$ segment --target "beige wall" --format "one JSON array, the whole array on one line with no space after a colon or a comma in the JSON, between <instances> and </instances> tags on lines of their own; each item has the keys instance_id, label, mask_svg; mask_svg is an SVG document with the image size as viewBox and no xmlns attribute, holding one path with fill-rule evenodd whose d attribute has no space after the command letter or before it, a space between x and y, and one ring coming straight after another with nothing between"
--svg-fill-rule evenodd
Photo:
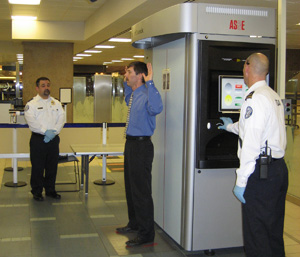
<instances>
[{"instance_id":1,"label":"beige wall","mask_svg":"<svg viewBox=\"0 0 300 257\"><path fill-rule=\"evenodd\" d=\"M24 52L23 77L23 103L25 104L33 97L37 94L35 87L35 82L38 77L44 76L49 78L51 82L51 95L59 100L59 88L73 88L73 43L55 43L33 42L23 42ZM73 119L73 105L68 103L67 110L67 122L71 123Z\"/></svg>"}]
</instances>

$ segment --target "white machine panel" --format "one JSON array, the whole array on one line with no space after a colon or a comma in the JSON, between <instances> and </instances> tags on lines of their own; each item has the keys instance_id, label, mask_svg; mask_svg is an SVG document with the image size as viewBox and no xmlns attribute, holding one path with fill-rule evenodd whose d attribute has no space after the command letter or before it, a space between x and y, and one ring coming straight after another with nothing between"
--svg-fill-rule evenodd
<instances>
[{"instance_id":1,"label":"white machine panel","mask_svg":"<svg viewBox=\"0 0 300 257\"><path fill-rule=\"evenodd\" d=\"M184 85L185 53L185 39L180 39L153 49L154 77L154 81L162 97L164 109L162 113L157 116L157 128L152 140L155 146L155 154L152 172L153 176L153 195L155 207L155 222L165 230L176 242L180 243L181 227L173 224L181 224L182 200L182 178L183 138L184 97ZM162 84L163 72L166 68L170 70L170 90L163 90L163 82Z\"/></svg>"},{"instance_id":2,"label":"white machine panel","mask_svg":"<svg viewBox=\"0 0 300 257\"><path fill-rule=\"evenodd\" d=\"M227 6L208 4L198 4L198 17L202 17L198 19L198 32L202 34L208 33L208 34L233 35L238 35L266 37L276 37L276 32L275 9L259 8L253 7L231 6Z\"/></svg>"},{"instance_id":3,"label":"white machine panel","mask_svg":"<svg viewBox=\"0 0 300 257\"><path fill-rule=\"evenodd\" d=\"M193 250L214 249L232 247L237 247L243 245L243 239L241 225L241 204L234 196L232 192L235 182L236 177L235 173L235 169L202 169L195 171L194 208L193 245Z\"/></svg>"}]
</instances>

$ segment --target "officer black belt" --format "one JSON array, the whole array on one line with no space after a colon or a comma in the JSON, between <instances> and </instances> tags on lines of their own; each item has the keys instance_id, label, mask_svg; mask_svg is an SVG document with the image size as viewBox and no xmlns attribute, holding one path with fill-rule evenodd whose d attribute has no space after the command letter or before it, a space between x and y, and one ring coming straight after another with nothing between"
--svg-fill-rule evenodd
<instances>
[{"instance_id":1,"label":"officer black belt","mask_svg":"<svg viewBox=\"0 0 300 257\"><path fill-rule=\"evenodd\" d=\"M128 140L132 140L141 141L149 140L152 138L149 136L132 136L126 135L126 139Z\"/></svg>"},{"instance_id":2,"label":"officer black belt","mask_svg":"<svg viewBox=\"0 0 300 257\"><path fill-rule=\"evenodd\" d=\"M37 136L44 137L44 135L38 133L32 132L32 135Z\"/></svg>"},{"instance_id":3,"label":"officer black belt","mask_svg":"<svg viewBox=\"0 0 300 257\"><path fill-rule=\"evenodd\" d=\"M280 158L272 158L272 161L270 162L275 162L279 160L282 160L283 158L284 157Z\"/></svg>"}]
</instances>

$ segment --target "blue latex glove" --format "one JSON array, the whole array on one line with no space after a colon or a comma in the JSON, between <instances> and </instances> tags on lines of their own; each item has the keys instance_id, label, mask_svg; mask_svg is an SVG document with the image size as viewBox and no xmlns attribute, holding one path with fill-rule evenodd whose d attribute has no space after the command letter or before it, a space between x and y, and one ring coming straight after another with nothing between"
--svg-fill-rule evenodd
<instances>
[{"instance_id":1,"label":"blue latex glove","mask_svg":"<svg viewBox=\"0 0 300 257\"><path fill-rule=\"evenodd\" d=\"M45 135L44 138L44 140L42 140L46 143L48 143L52 140L50 138Z\"/></svg>"},{"instance_id":2,"label":"blue latex glove","mask_svg":"<svg viewBox=\"0 0 300 257\"><path fill-rule=\"evenodd\" d=\"M244 195L245 189L247 187L240 187L236 185L234 188L233 192L234 194L241 203L245 204L246 202L243 195Z\"/></svg>"},{"instance_id":3,"label":"blue latex glove","mask_svg":"<svg viewBox=\"0 0 300 257\"><path fill-rule=\"evenodd\" d=\"M46 130L44 140L45 143L47 143L53 139L56 135L56 133L55 135L56 130Z\"/></svg>"},{"instance_id":4,"label":"blue latex glove","mask_svg":"<svg viewBox=\"0 0 300 257\"><path fill-rule=\"evenodd\" d=\"M221 125L217 128L220 129L227 130L227 126L230 124L233 124L233 122L231 118L227 117L221 117L219 118L223 121L223 125Z\"/></svg>"}]
</instances>

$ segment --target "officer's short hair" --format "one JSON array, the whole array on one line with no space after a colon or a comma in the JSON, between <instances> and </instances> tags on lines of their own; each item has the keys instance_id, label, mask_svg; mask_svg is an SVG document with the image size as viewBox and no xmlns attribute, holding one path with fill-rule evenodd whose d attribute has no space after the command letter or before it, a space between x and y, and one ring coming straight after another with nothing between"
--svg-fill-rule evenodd
<instances>
[{"instance_id":1,"label":"officer's short hair","mask_svg":"<svg viewBox=\"0 0 300 257\"><path fill-rule=\"evenodd\" d=\"M39 84L41 80L46 80L50 82L50 79L46 77L41 77L37 79L36 82L36 86L39 87Z\"/></svg>"},{"instance_id":2,"label":"officer's short hair","mask_svg":"<svg viewBox=\"0 0 300 257\"><path fill-rule=\"evenodd\" d=\"M128 66L127 68L133 67L134 70L137 75L143 73L147 76L148 75L148 71L146 63L138 61L134 61L136 62L131 62ZM145 83L143 76L142 78L142 82Z\"/></svg>"}]
</instances>

